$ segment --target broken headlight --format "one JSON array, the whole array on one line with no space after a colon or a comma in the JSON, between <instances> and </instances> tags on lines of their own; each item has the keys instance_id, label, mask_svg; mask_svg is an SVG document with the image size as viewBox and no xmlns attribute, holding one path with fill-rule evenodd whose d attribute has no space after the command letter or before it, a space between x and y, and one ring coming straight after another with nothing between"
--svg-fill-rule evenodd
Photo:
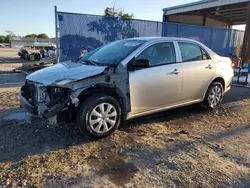
<instances>
[{"instance_id":1,"label":"broken headlight","mask_svg":"<svg viewBox=\"0 0 250 188\"><path fill-rule=\"evenodd\" d=\"M48 90L49 96L51 100L57 100L55 101L61 100L61 101L67 98L68 98L68 89L66 88L56 87L52 86L54 87L48 87Z\"/></svg>"},{"instance_id":2,"label":"broken headlight","mask_svg":"<svg viewBox=\"0 0 250 188\"><path fill-rule=\"evenodd\" d=\"M62 88L55 87L53 88L52 89L53 93L56 94L61 93L62 92Z\"/></svg>"},{"instance_id":3,"label":"broken headlight","mask_svg":"<svg viewBox=\"0 0 250 188\"><path fill-rule=\"evenodd\" d=\"M63 88L55 87L50 87L49 89L51 98L53 99L54 98L58 98L62 96L63 94Z\"/></svg>"}]
</instances>

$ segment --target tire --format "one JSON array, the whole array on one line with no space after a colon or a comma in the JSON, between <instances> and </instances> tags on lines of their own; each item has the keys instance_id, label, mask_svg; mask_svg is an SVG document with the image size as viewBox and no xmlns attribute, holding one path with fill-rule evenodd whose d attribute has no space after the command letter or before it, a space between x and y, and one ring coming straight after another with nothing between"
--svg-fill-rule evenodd
<instances>
[{"instance_id":1,"label":"tire","mask_svg":"<svg viewBox=\"0 0 250 188\"><path fill-rule=\"evenodd\" d=\"M110 96L106 95L102 94L104 95L95 95L86 99L80 106L78 109L77 116L77 124L78 128L82 134L96 137L101 138L106 137L108 136L118 128L121 122L121 117L122 111L120 106L116 99Z\"/></svg>"},{"instance_id":2,"label":"tire","mask_svg":"<svg viewBox=\"0 0 250 188\"><path fill-rule=\"evenodd\" d=\"M211 110L217 108L221 103L223 99L223 87L221 83L219 82L213 82L209 87L206 93L204 100L202 104L208 109Z\"/></svg>"}]
</instances>

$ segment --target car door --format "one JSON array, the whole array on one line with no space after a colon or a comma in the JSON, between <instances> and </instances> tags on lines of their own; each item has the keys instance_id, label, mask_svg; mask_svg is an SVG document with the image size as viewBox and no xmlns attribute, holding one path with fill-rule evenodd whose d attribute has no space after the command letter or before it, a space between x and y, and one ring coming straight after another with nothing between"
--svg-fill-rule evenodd
<instances>
[{"instance_id":1,"label":"car door","mask_svg":"<svg viewBox=\"0 0 250 188\"><path fill-rule=\"evenodd\" d=\"M215 65L206 51L199 45L195 43L183 42L178 42L180 52L182 59L182 76L183 74L182 86L181 97L180 102L184 103L186 102L190 102L195 100L202 99L203 96L206 91L206 90L213 79L215 72Z\"/></svg>"},{"instance_id":2,"label":"car door","mask_svg":"<svg viewBox=\"0 0 250 188\"><path fill-rule=\"evenodd\" d=\"M180 64L176 63L176 53L175 46L173 42L163 42L161 43L153 44L147 48L134 59L148 59L150 62L150 67L129 72L130 91L131 105L132 114L137 114L149 111L154 110L168 106L177 104L180 97L181 87L181 83L182 77Z\"/></svg>"}]
</instances>

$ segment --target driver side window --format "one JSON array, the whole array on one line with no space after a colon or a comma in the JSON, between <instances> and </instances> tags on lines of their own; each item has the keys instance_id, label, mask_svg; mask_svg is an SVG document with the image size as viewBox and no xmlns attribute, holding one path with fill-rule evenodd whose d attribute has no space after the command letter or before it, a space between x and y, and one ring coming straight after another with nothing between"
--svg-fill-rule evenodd
<instances>
[{"instance_id":1,"label":"driver side window","mask_svg":"<svg viewBox=\"0 0 250 188\"><path fill-rule=\"evenodd\" d=\"M148 59L150 62L150 67L155 66L174 63L176 62L176 57L174 45L172 42L164 42L166 43L161 43L155 44L149 47L136 57L136 59Z\"/></svg>"}]
</instances>

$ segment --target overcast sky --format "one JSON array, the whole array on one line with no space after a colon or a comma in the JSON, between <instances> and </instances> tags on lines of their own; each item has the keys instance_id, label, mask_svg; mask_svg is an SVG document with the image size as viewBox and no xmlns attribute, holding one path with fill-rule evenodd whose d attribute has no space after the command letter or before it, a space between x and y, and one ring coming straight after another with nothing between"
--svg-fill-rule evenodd
<instances>
[{"instance_id":1,"label":"overcast sky","mask_svg":"<svg viewBox=\"0 0 250 188\"><path fill-rule=\"evenodd\" d=\"M114 0L44 0L40 1L36 0L1 0L0 23L0 35L6 35L6 30L11 30L17 35L21 35L21 36L32 33L47 33L51 37L55 36L55 32L54 9L55 4L59 11L81 13L100 15L103 15L104 9L107 7L113 7L114 3ZM162 8L178 5L195 1L196 0L128 0L116 0L116 8L124 9L125 12L132 13L134 14L135 18L140 19L158 21L162 21ZM243 29L243 27L238 27L239 29Z\"/></svg>"}]
</instances>

